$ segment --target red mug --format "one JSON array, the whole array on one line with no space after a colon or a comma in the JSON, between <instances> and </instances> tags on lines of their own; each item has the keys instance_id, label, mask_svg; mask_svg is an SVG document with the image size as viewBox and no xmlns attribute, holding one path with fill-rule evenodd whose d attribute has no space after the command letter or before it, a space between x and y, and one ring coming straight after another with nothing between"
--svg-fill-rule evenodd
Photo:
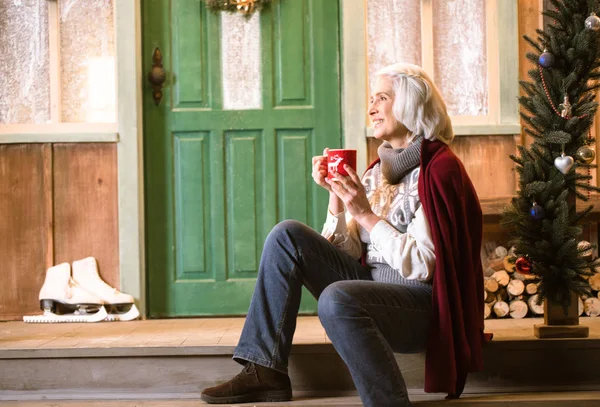
<instances>
[{"instance_id":1,"label":"red mug","mask_svg":"<svg viewBox=\"0 0 600 407\"><path fill-rule=\"evenodd\" d=\"M356 172L356 155L357 151L349 149L329 149L327 157L327 164L328 169L327 174L327 178L330 179L334 177L333 173L337 172L341 175L348 176L348 174L344 168L345 164L349 165Z\"/></svg>"}]
</instances>

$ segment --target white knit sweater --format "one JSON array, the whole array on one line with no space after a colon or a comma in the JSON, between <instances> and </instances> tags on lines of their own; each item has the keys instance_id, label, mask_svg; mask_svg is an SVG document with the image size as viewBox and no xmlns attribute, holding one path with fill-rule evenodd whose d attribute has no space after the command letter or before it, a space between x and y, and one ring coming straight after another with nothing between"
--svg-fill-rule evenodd
<instances>
[{"instance_id":1,"label":"white knit sweater","mask_svg":"<svg viewBox=\"0 0 600 407\"><path fill-rule=\"evenodd\" d=\"M386 216L379 221L369 233L353 219L350 213L328 214L322 234L326 238L334 237L331 243L358 259L366 247L366 264L372 268L372 274L375 280L379 280L377 271L384 273L391 268L401 277L405 279L427 282L432 279L435 266L435 254L430 229L418 196L418 178L420 167L416 167L402 179L401 183L390 190L393 196L389 211ZM379 163L366 172L362 180L369 199L377 188L383 180ZM381 217L381 209L379 205L374 205L373 210L375 214Z\"/></svg>"}]
</instances>

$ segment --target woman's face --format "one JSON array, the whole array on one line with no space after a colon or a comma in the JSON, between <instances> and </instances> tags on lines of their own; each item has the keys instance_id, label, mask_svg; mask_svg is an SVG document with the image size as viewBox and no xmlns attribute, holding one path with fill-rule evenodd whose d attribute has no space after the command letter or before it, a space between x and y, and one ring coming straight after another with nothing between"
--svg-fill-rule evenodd
<instances>
[{"instance_id":1,"label":"woman's face","mask_svg":"<svg viewBox=\"0 0 600 407\"><path fill-rule=\"evenodd\" d=\"M394 99L394 94L391 79L382 76L377 78L373 91L370 97L368 113L374 130L374 137L378 139L390 142L396 148L402 147L407 138L408 132L407 128L395 118L392 110Z\"/></svg>"}]
</instances>

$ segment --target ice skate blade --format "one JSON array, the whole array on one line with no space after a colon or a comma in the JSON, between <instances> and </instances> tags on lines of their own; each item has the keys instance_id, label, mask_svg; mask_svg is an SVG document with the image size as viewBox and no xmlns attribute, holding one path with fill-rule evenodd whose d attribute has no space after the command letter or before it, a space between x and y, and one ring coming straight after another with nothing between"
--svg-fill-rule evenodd
<instances>
[{"instance_id":1,"label":"ice skate blade","mask_svg":"<svg viewBox=\"0 0 600 407\"><path fill-rule=\"evenodd\" d=\"M108 315L104 306L101 306L97 312L93 314L83 315L75 315L71 314L63 315L58 315L49 311L44 311L44 315L34 316L24 316L22 320L26 323L82 323L99 322L105 320Z\"/></svg>"},{"instance_id":2,"label":"ice skate blade","mask_svg":"<svg viewBox=\"0 0 600 407\"><path fill-rule=\"evenodd\" d=\"M131 308L126 313L120 314L114 313L116 314L110 313L106 316L106 321L110 322L117 321L130 321L135 319L139 317L140 313L135 304L132 304Z\"/></svg>"}]
</instances>

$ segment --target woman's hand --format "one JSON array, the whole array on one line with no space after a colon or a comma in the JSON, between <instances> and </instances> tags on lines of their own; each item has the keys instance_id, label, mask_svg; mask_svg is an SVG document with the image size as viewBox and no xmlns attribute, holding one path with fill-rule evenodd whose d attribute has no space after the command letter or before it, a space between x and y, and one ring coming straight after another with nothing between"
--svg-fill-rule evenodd
<instances>
[{"instance_id":1,"label":"woman's hand","mask_svg":"<svg viewBox=\"0 0 600 407\"><path fill-rule=\"evenodd\" d=\"M328 165L327 157L329 149L325 148L322 156L314 156L312 159L312 175L314 182L327 190L330 194L329 205L329 210L333 215L338 214L344 211L343 203L333 191L330 185L327 181Z\"/></svg>"},{"instance_id":2,"label":"woman's hand","mask_svg":"<svg viewBox=\"0 0 600 407\"><path fill-rule=\"evenodd\" d=\"M327 190L327 191L331 192L332 190L330 185L326 182L327 172L328 171L327 164L327 160L328 148L325 148L322 156L314 156L312 159L312 175L314 182Z\"/></svg>"},{"instance_id":3,"label":"woman's hand","mask_svg":"<svg viewBox=\"0 0 600 407\"><path fill-rule=\"evenodd\" d=\"M331 180L327 179L325 181L330 185L332 192L340 198L349 212L355 220L369 232L380 219L373 211L367 198L365 189L360 179L354 170L348 165L344 165L344 168L349 175L344 176L336 172Z\"/></svg>"}]
</instances>

